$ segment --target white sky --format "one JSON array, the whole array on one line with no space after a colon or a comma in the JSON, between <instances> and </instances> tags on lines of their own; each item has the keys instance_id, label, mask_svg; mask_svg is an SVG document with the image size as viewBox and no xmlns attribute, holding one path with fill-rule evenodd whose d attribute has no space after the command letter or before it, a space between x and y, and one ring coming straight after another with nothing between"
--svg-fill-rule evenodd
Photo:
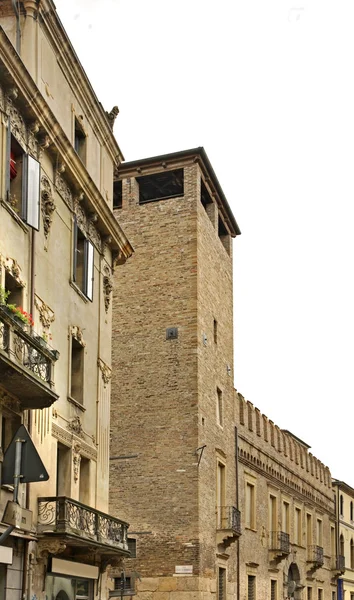
<instances>
[{"instance_id":1,"label":"white sky","mask_svg":"<svg viewBox=\"0 0 354 600\"><path fill-rule=\"evenodd\" d=\"M350 0L127 0L56 0L57 11L99 98L108 111L117 103L120 111L114 130L126 161L201 146L205 148L243 234L234 242L235 387L278 425L289 430L312 446L311 451L331 469L332 475L354 486L351 451L353 433L354 291L353 281L354 113L353 63L354 59L354 2Z\"/></svg>"}]
</instances>

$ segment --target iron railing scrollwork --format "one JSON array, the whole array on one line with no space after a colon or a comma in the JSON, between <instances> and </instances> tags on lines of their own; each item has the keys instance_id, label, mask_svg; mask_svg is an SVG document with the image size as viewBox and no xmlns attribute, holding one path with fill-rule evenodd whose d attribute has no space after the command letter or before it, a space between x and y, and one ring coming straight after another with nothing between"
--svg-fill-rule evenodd
<instances>
[{"instance_id":1,"label":"iron railing scrollwork","mask_svg":"<svg viewBox=\"0 0 354 600\"><path fill-rule=\"evenodd\" d=\"M339 555L335 558L334 562L333 569L336 570L343 572L345 571L345 556L343 555Z\"/></svg>"},{"instance_id":2,"label":"iron railing scrollwork","mask_svg":"<svg viewBox=\"0 0 354 600\"><path fill-rule=\"evenodd\" d=\"M314 563L317 565L323 565L324 561L324 554L323 547L318 546L316 545L312 545L314 546L309 546L308 550L309 556L309 561Z\"/></svg>"},{"instance_id":3,"label":"iron railing scrollwork","mask_svg":"<svg viewBox=\"0 0 354 600\"><path fill-rule=\"evenodd\" d=\"M7 351L9 346L9 327L4 321L0 320L0 349L3 350Z\"/></svg>"},{"instance_id":4,"label":"iron railing scrollwork","mask_svg":"<svg viewBox=\"0 0 354 600\"><path fill-rule=\"evenodd\" d=\"M16 358L23 366L31 371L42 380L48 383L50 382L51 368L51 362L49 358L37 348L31 344L29 340L25 339L15 332L14 339L14 350Z\"/></svg>"},{"instance_id":5,"label":"iron railing scrollwork","mask_svg":"<svg viewBox=\"0 0 354 600\"><path fill-rule=\"evenodd\" d=\"M75 500L63 497L38 498L38 533L59 533L72 534L88 540L93 540L105 545L118 546L124 550L128 550L127 537L127 532L128 526L125 522L87 506Z\"/></svg>"},{"instance_id":6,"label":"iron railing scrollwork","mask_svg":"<svg viewBox=\"0 0 354 600\"><path fill-rule=\"evenodd\" d=\"M288 533L281 531L270 531L270 550L280 551L284 554L290 554L290 538Z\"/></svg>"}]
</instances>

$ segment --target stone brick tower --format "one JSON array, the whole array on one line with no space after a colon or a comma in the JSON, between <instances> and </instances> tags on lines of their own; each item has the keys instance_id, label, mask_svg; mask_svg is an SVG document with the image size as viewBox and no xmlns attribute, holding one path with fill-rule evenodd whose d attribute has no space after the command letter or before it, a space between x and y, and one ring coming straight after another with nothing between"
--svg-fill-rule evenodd
<instances>
[{"instance_id":1,"label":"stone brick tower","mask_svg":"<svg viewBox=\"0 0 354 600\"><path fill-rule=\"evenodd\" d=\"M120 570L115 572L115 595L128 594L135 590L142 600L192 600L214 598L221 600L235 597L237 582L237 547L240 530L235 453L235 420L233 374L232 240L240 231L203 147L122 164L115 183L114 204L118 218L135 250L134 256L117 271L114 288L110 501L111 511L130 523L131 546L136 545L136 557L125 562L124 578Z\"/></svg>"}]
</instances>

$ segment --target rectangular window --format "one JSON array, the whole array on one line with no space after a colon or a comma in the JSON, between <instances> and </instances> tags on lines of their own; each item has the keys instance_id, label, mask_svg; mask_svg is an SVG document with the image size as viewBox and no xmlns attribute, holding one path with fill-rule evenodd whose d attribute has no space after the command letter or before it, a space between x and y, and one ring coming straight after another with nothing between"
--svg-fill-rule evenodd
<instances>
[{"instance_id":1,"label":"rectangular window","mask_svg":"<svg viewBox=\"0 0 354 600\"><path fill-rule=\"evenodd\" d=\"M297 507L295 507L294 514L294 543L298 545L301 545L302 539L301 540L302 536L301 515L301 509Z\"/></svg>"},{"instance_id":2,"label":"rectangular window","mask_svg":"<svg viewBox=\"0 0 354 600\"><path fill-rule=\"evenodd\" d=\"M220 240L228 254L230 255L231 249L231 237L220 215L219 214L218 221L218 233Z\"/></svg>"},{"instance_id":3,"label":"rectangular window","mask_svg":"<svg viewBox=\"0 0 354 600\"><path fill-rule=\"evenodd\" d=\"M79 120L75 116L74 142L74 148L76 152L80 158L84 165L86 163L86 135L82 126Z\"/></svg>"},{"instance_id":4,"label":"rectangular window","mask_svg":"<svg viewBox=\"0 0 354 600\"><path fill-rule=\"evenodd\" d=\"M313 541L312 522L312 515L308 513L306 515L306 537L307 547L309 547L312 545Z\"/></svg>"},{"instance_id":5,"label":"rectangular window","mask_svg":"<svg viewBox=\"0 0 354 600\"><path fill-rule=\"evenodd\" d=\"M40 174L41 170L40 163L30 155L26 154L15 138L11 135L10 124L8 125L8 132L6 162L6 192L7 200L16 213L21 217L21 219L34 229L39 230L40 204Z\"/></svg>"},{"instance_id":6,"label":"rectangular window","mask_svg":"<svg viewBox=\"0 0 354 600\"><path fill-rule=\"evenodd\" d=\"M158 173L143 176L136 178L139 185L139 203L142 204L149 202L167 199L177 197L182 197L184 194L184 169L177 169L170 171L165 171Z\"/></svg>"},{"instance_id":7,"label":"rectangular window","mask_svg":"<svg viewBox=\"0 0 354 600\"><path fill-rule=\"evenodd\" d=\"M323 600L323 590L322 588L318 588L318 600Z\"/></svg>"},{"instance_id":8,"label":"rectangular window","mask_svg":"<svg viewBox=\"0 0 354 600\"><path fill-rule=\"evenodd\" d=\"M290 528L290 506L288 502L284 501L283 500L282 507L282 531L289 534Z\"/></svg>"},{"instance_id":9,"label":"rectangular window","mask_svg":"<svg viewBox=\"0 0 354 600\"><path fill-rule=\"evenodd\" d=\"M134 581L131 576L126 576L123 572L122 575L123 576L114 578L114 592L109 595L115 597L127 596L131 596L136 594Z\"/></svg>"},{"instance_id":10,"label":"rectangular window","mask_svg":"<svg viewBox=\"0 0 354 600\"><path fill-rule=\"evenodd\" d=\"M11 275L9 271L5 270L5 288L6 292L10 292L8 299L8 304L14 304L20 308L23 304L23 288L15 278Z\"/></svg>"},{"instance_id":11,"label":"rectangular window","mask_svg":"<svg viewBox=\"0 0 354 600\"><path fill-rule=\"evenodd\" d=\"M307 600L313 600L312 597L312 587L309 587L308 585L307 590Z\"/></svg>"},{"instance_id":12,"label":"rectangular window","mask_svg":"<svg viewBox=\"0 0 354 600\"><path fill-rule=\"evenodd\" d=\"M317 519L316 524L316 542L317 546L322 547L323 547L323 524L321 519Z\"/></svg>"},{"instance_id":13,"label":"rectangular window","mask_svg":"<svg viewBox=\"0 0 354 600\"><path fill-rule=\"evenodd\" d=\"M246 503L245 501L246 509L246 522L245 524L247 528L255 529L255 486L248 482L246 482L246 490L245 488L246 496Z\"/></svg>"},{"instance_id":14,"label":"rectangular window","mask_svg":"<svg viewBox=\"0 0 354 600\"><path fill-rule=\"evenodd\" d=\"M330 533L331 552L332 559L336 557L336 546L335 531L335 527L331 526Z\"/></svg>"},{"instance_id":15,"label":"rectangular window","mask_svg":"<svg viewBox=\"0 0 354 600\"><path fill-rule=\"evenodd\" d=\"M248 579L247 584L248 584L247 595L247 600L256 600L256 577L253 575L248 575Z\"/></svg>"},{"instance_id":16,"label":"rectangular window","mask_svg":"<svg viewBox=\"0 0 354 600\"><path fill-rule=\"evenodd\" d=\"M80 467L79 490L79 501L84 504L89 505L91 500L90 495L91 486L90 477L90 460L85 457L81 456L80 463Z\"/></svg>"},{"instance_id":17,"label":"rectangular window","mask_svg":"<svg viewBox=\"0 0 354 600\"><path fill-rule=\"evenodd\" d=\"M218 571L218 600L226 600L226 569L219 566Z\"/></svg>"},{"instance_id":18,"label":"rectangular window","mask_svg":"<svg viewBox=\"0 0 354 600\"><path fill-rule=\"evenodd\" d=\"M218 387L217 390L217 421L218 425L223 426L223 396L222 392Z\"/></svg>"},{"instance_id":19,"label":"rectangular window","mask_svg":"<svg viewBox=\"0 0 354 600\"><path fill-rule=\"evenodd\" d=\"M227 516L225 513L225 504L226 488L225 465L217 460L217 474L216 491L217 495L216 499L218 520L217 524L217 528L222 529L226 528L225 523L225 519Z\"/></svg>"},{"instance_id":20,"label":"rectangular window","mask_svg":"<svg viewBox=\"0 0 354 600\"><path fill-rule=\"evenodd\" d=\"M81 404L83 404L84 400L84 346L80 344L78 340L73 337L71 339L71 371L70 392L69 396Z\"/></svg>"},{"instance_id":21,"label":"rectangular window","mask_svg":"<svg viewBox=\"0 0 354 600\"><path fill-rule=\"evenodd\" d=\"M56 484L56 496L64 496L71 497L70 481L71 483L71 449L63 444L57 443L57 461Z\"/></svg>"},{"instance_id":22,"label":"rectangular window","mask_svg":"<svg viewBox=\"0 0 354 600\"><path fill-rule=\"evenodd\" d=\"M75 219L74 226L74 245L73 268L73 279L76 284L88 299L92 301L93 297L94 260L94 249L93 245L84 235L78 226Z\"/></svg>"},{"instance_id":23,"label":"rectangular window","mask_svg":"<svg viewBox=\"0 0 354 600\"><path fill-rule=\"evenodd\" d=\"M271 600L278 600L277 587L277 580L271 580L271 591L270 596Z\"/></svg>"},{"instance_id":24,"label":"rectangular window","mask_svg":"<svg viewBox=\"0 0 354 600\"><path fill-rule=\"evenodd\" d=\"M214 326L213 330L214 334L214 343L217 344L218 340L218 325L217 320L214 319Z\"/></svg>"},{"instance_id":25,"label":"rectangular window","mask_svg":"<svg viewBox=\"0 0 354 600\"><path fill-rule=\"evenodd\" d=\"M276 535L277 531L277 500L276 496L271 495L269 496L268 509L268 515L269 531L274 538L274 542L276 541L277 537Z\"/></svg>"},{"instance_id":26,"label":"rectangular window","mask_svg":"<svg viewBox=\"0 0 354 600\"><path fill-rule=\"evenodd\" d=\"M118 181L114 181L113 186L113 208L116 209L121 209L122 207L122 182L123 181L119 180Z\"/></svg>"}]
</instances>

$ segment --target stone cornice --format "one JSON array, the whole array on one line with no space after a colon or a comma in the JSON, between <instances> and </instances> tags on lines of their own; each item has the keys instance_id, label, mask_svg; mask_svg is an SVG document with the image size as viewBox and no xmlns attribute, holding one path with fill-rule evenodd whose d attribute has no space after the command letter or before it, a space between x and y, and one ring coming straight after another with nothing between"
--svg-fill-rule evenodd
<instances>
[{"instance_id":1,"label":"stone cornice","mask_svg":"<svg viewBox=\"0 0 354 600\"><path fill-rule=\"evenodd\" d=\"M98 99L68 37L59 19L54 3L50 0L40 0L39 13L41 20L41 24L46 28L50 39L55 45L55 52L59 64L72 89L79 93L80 97L80 101L85 111L86 116L90 115L95 124L95 132L101 139L101 141L107 144L110 150L113 160L120 162L125 159L123 155L109 125L105 111Z\"/></svg>"},{"instance_id":2,"label":"stone cornice","mask_svg":"<svg viewBox=\"0 0 354 600\"><path fill-rule=\"evenodd\" d=\"M16 87L18 91L18 101L28 120L38 121L40 128L46 132L50 143L50 151L56 155L66 167L65 171L71 183L78 193L84 194L85 201L91 211L97 213L97 227L104 236L111 238L109 244L112 249L119 252L121 263L131 255L133 250L129 242L108 206L73 147L36 85L5 33L0 25L0 71L5 70L7 83L6 87L11 85Z\"/></svg>"}]
</instances>

